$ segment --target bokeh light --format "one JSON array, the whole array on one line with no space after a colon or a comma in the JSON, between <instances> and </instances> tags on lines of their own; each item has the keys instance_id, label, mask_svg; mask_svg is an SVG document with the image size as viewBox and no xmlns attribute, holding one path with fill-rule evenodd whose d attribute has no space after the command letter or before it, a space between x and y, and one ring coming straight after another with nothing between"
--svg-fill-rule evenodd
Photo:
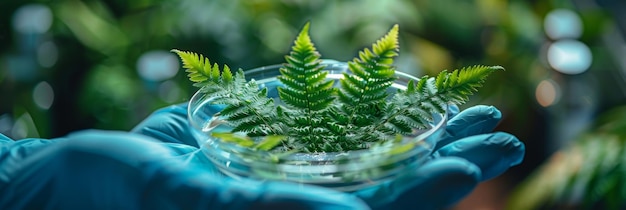
<instances>
[{"instance_id":1,"label":"bokeh light","mask_svg":"<svg viewBox=\"0 0 626 210\"><path fill-rule=\"evenodd\" d=\"M162 81L171 78L176 75L179 69L179 62L177 57L172 53L161 50L156 51L151 51L147 52L140 56L137 62L137 70L140 76L144 79L150 81Z\"/></svg>"},{"instance_id":2,"label":"bokeh light","mask_svg":"<svg viewBox=\"0 0 626 210\"><path fill-rule=\"evenodd\" d=\"M54 92L51 86L47 82L43 81L43 82L38 83L35 87L33 91L33 100L36 105L40 108L45 109L49 109L53 103L54 99Z\"/></svg>"},{"instance_id":3,"label":"bokeh light","mask_svg":"<svg viewBox=\"0 0 626 210\"><path fill-rule=\"evenodd\" d=\"M548 107L555 104L560 100L561 94L560 86L555 82L552 80L547 79L542 81L537 85L535 92L535 96L537 101L540 105L544 107Z\"/></svg>"},{"instance_id":4,"label":"bokeh light","mask_svg":"<svg viewBox=\"0 0 626 210\"><path fill-rule=\"evenodd\" d=\"M29 4L21 7L16 10L13 17L12 22L14 30L20 33L25 34L33 34L31 33L41 34L47 32L52 24L52 13L50 9L46 6L41 4Z\"/></svg>"},{"instance_id":5,"label":"bokeh light","mask_svg":"<svg viewBox=\"0 0 626 210\"><path fill-rule=\"evenodd\" d=\"M158 87L158 94L160 98L164 101L168 103L176 103L185 100L182 93L183 91L176 82L172 81L173 80L169 80L164 82Z\"/></svg>"},{"instance_id":6,"label":"bokeh light","mask_svg":"<svg viewBox=\"0 0 626 210\"><path fill-rule=\"evenodd\" d=\"M27 137L35 137L33 138L39 137L39 134L36 128L33 120L30 114L28 113L24 113L19 117L15 120L14 124L11 130L11 137L15 139L19 139Z\"/></svg>"},{"instance_id":7,"label":"bokeh light","mask_svg":"<svg viewBox=\"0 0 626 210\"><path fill-rule=\"evenodd\" d=\"M58 49L57 45L53 42L52 41L48 41L43 43L37 48L37 60L40 65L45 68L49 68L55 65L58 59Z\"/></svg>"},{"instance_id":8,"label":"bokeh light","mask_svg":"<svg viewBox=\"0 0 626 210\"><path fill-rule=\"evenodd\" d=\"M592 55L590 50L588 46L581 42L576 40L559 40L548 47L547 55L549 65L557 71L567 74L579 74L584 72L591 66L592 60Z\"/></svg>"},{"instance_id":9,"label":"bokeh light","mask_svg":"<svg viewBox=\"0 0 626 210\"><path fill-rule=\"evenodd\" d=\"M548 36L554 40L568 38L575 39L580 37L582 33L582 22L579 17L576 13L570 10L564 9L557 9L550 12L546 17L544 21L544 28Z\"/></svg>"}]
</instances>

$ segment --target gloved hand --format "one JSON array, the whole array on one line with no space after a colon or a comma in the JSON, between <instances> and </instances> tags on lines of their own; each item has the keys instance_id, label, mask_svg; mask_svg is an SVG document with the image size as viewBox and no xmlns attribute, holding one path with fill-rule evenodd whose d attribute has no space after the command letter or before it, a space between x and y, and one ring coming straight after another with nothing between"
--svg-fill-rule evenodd
<instances>
[{"instance_id":1,"label":"gloved hand","mask_svg":"<svg viewBox=\"0 0 626 210\"><path fill-rule=\"evenodd\" d=\"M443 209L456 203L472 191L477 184L497 176L501 174L511 167L522 162L525 151L525 145L511 134L500 132L490 133L501 119L501 112L493 106L478 105L464 110L459 113L458 107L452 107L449 111L449 118L444 135L436 146L429 162L414 171L376 188L361 191L354 193L366 201L371 207L379 209Z\"/></svg>"},{"instance_id":2,"label":"gloved hand","mask_svg":"<svg viewBox=\"0 0 626 210\"><path fill-rule=\"evenodd\" d=\"M355 209L380 208L437 209L451 205L470 192L477 183L498 175L521 161L525 147L514 137L506 133L483 134L491 131L500 118L500 112L493 107L479 106L468 109L455 116L449 121L445 138L438 143L438 149L427 164L379 187L364 190L348 194L318 187L279 182L262 182L251 180L233 180L219 173L203 155L191 134L186 117L187 109L183 106L173 106L157 111L130 132L89 130L74 133L62 138L49 140L37 139L26 139L14 141L0 135L0 196L0 209L212 209L244 209L248 208L295 209Z\"/></svg>"}]
</instances>

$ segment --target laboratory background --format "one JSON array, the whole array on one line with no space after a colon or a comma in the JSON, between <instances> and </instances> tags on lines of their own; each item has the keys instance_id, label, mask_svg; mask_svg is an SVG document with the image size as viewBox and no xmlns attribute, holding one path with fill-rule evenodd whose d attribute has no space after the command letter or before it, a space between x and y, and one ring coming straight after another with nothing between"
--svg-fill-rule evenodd
<instances>
[{"instance_id":1,"label":"laboratory background","mask_svg":"<svg viewBox=\"0 0 626 210\"><path fill-rule=\"evenodd\" d=\"M323 58L348 61L396 24L400 26L400 54L395 64L398 70L414 75L435 75L439 72L476 64L503 66L506 70L492 74L484 87L460 109L479 104L493 105L502 111L502 121L495 130L512 133L527 145L524 161L501 176L483 183L451 209L541 209L618 208L626 206L626 45L626 2L619 0L480 0L470 1L448 0L429 1L423 0L347 0L343 1L267 0L136 0L2 0L0 6L0 132L14 139L34 137L54 138L85 129L128 130L159 108L188 101L197 88L189 81L177 56L169 50L176 49L201 53L214 62L245 70L282 62L300 28L310 21L311 36Z\"/></svg>"}]
</instances>

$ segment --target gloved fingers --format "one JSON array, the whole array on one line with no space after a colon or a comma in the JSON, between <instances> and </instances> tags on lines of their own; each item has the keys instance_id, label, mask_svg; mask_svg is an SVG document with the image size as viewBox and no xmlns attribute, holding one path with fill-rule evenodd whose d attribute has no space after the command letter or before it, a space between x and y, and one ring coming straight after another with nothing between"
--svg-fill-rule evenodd
<instances>
[{"instance_id":1,"label":"gloved fingers","mask_svg":"<svg viewBox=\"0 0 626 210\"><path fill-rule=\"evenodd\" d=\"M166 147L161 146L153 141L146 140L147 136L111 131L84 131L68 135L63 141L47 141L57 143L49 143L36 152L23 157L19 160L19 164L7 165L3 163L1 176L0 193L5 196L0 197L0 209L45 209L52 208L69 209L86 209L94 207L109 209L139 209L137 200L141 200L142 193L141 188L145 183L143 178L152 176L154 170L147 170L148 163L165 158L172 152Z\"/></svg>"},{"instance_id":2,"label":"gloved fingers","mask_svg":"<svg viewBox=\"0 0 626 210\"><path fill-rule=\"evenodd\" d=\"M174 105L157 110L132 129L131 132L138 133L152 137L162 142L179 143L199 147L193 135L187 116L187 103Z\"/></svg>"},{"instance_id":3,"label":"gloved fingers","mask_svg":"<svg viewBox=\"0 0 626 210\"><path fill-rule=\"evenodd\" d=\"M465 109L450 119L447 123L445 131L442 137L438 142L434 150L436 150L458 139L474 135L482 134L490 132L494 129L501 119L502 116L500 111L493 106L479 105Z\"/></svg>"},{"instance_id":4,"label":"gloved fingers","mask_svg":"<svg viewBox=\"0 0 626 210\"><path fill-rule=\"evenodd\" d=\"M173 156L179 155L180 150L184 151L191 150L189 147L182 146L174 147L174 143L168 144L164 144L149 137L138 134L119 131L93 130L84 130L69 134L66 138L69 140L65 143L72 145L65 147L83 151L87 151L95 153L101 153L112 157L121 159L121 161L126 161L127 159L133 163L138 164L142 161L153 161L155 156L161 159L168 159Z\"/></svg>"},{"instance_id":5,"label":"gloved fingers","mask_svg":"<svg viewBox=\"0 0 626 210\"><path fill-rule=\"evenodd\" d=\"M380 186L355 192L355 194L363 199L371 206L376 209L443 209L457 202L472 191L474 187L478 184L481 176L481 171L476 165L463 159L454 157L445 157L433 160L420 167L413 171L408 172L402 176Z\"/></svg>"},{"instance_id":6,"label":"gloved fingers","mask_svg":"<svg viewBox=\"0 0 626 210\"><path fill-rule=\"evenodd\" d=\"M10 178L8 174L12 169L21 167L24 159L30 156L38 153L50 145L62 141L62 139L47 140L45 139L30 138L28 139L23 139L16 141L12 140L0 141L0 190L3 184L10 181Z\"/></svg>"},{"instance_id":7,"label":"gloved fingers","mask_svg":"<svg viewBox=\"0 0 626 210\"><path fill-rule=\"evenodd\" d=\"M471 136L458 140L443 147L433 154L434 158L441 157L451 157L451 156L463 158L477 165L482 172L482 177L481 181L488 180L501 174L513 166L520 164L523 159L525 152L525 145L514 136L510 134L502 132Z\"/></svg>"},{"instance_id":8,"label":"gloved fingers","mask_svg":"<svg viewBox=\"0 0 626 210\"><path fill-rule=\"evenodd\" d=\"M86 131L69 135L67 140L44 148L37 153L27 157L15 168L2 168L9 173L2 176L12 178L7 182L1 182L0 195L0 209L46 209L50 208L71 209L87 209L96 207L106 209L270 209L277 207L291 207L288 209L366 209L365 204L357 198L351 195L330 190L286 183L270 183L248 180L235 180L219 177L202 167L189 167L168 157L172 151L162 144L147 140L145 136L119 132Z\"/></svg>"}]
</instances>

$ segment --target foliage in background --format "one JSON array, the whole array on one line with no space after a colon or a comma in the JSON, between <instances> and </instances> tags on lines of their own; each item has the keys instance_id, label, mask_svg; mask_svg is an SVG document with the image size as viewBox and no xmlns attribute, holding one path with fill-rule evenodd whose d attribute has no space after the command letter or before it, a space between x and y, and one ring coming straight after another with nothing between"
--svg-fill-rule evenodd
<instances>
[{"instance_id":1,"label":"foliage in background","mask_svg":"<svg viewBox=\"0 0 626 210\"><path fill-rule=\"evenodd\" d=\"M517 188L509 203L509 209L626 209L626 107L619 107L602 114L596 122L593 128L583 134L572 145L557 152L544 164Z\"/></svg>"}]
</instances>

